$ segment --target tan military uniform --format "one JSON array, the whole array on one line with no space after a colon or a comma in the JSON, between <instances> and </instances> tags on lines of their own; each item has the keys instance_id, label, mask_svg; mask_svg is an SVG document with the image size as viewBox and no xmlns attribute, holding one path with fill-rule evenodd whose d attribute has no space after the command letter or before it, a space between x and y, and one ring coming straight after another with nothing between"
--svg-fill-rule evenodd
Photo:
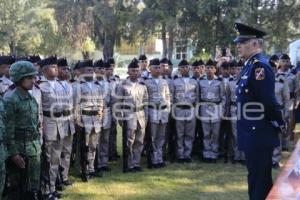
<instances>
[{"instance_id":1,"label":"tan military uniform","mask_svg":"<svg viewBox=\"0 0 300 200\"><path fill-rule=\"evenodd\" d=\"M227 117L230 117L231 126L232 136L232 144L233 154L233 158L235 161L239 161L244 160L244 157L243 152L238 149L237 130L237 109L236 98L236 94L235 89L236 91L236 85L237 81L236 77L232 78L231 78L228 83L226 88L227 102L229 104L227 104L229 112L230 115Z\"/></svg>"},{"instance_id":2,"label":"tan military uniform","mask_svg":"<svg viewBox=\"0 0 300 200\"><path fill-rule=\"evenodd\" d=\"M84 80L81 80L80 84L74 84L73 93L74 97L75 109L75 114L77 123L84 127L85 131L85 140L88 147L88 172L91 173L95 171L94 167L94 163L96 152L96 148L98 143L100 131L101 131L103 115L103 98L102 93L97 82L92 81L88 82Z\"/></svg>"},{"instance_id":3,"label":"tan military uniform","mask_svg":"<svg viewBox=\"0 0 300 200\"><path fill-rule=\"evenodd\" d=\"M72 86L69 82L65 81L59 81L64 91L64 95L62 100L62 104L64 112L63 122L64 130L65 135L63 141L63 146L61 160L61 164L60 164L63 169L62 176L63 180L61 181L67 181L68 179L68 175L70 163L72 148L73 140L73 136L75 133L74 114L73 91Z\"/></svg>"},{"instance_id":4,"label":"tan military uniform","mask_svg":"<svg viewBox=\"0 0 300 200\"><path fill-rule=\"evenodd\" d=\"M153 152L152 153L152 164L156 164L163 163L163 147L165 140L165 131L166 125L168 121L170 109L170 93L168 83L166 80L159 78L155 79L151 77L147 79L144 82L147 88L148 92L148 102L149 106L148 107L149 117L148 117L150 124L150 128L152 143Z\"/></svg>"},{"instance_id":5,"label":"tan military uniform","mask_svg":"<svg viewBox=\"0 0 300 200\"><path fill-rule=\"evenodd\" d=\"M62 105L62 99L65 95L62 86L58 82L58 80L54 80L52 81L48 80L43 76L39 84L42 96L43 120L43 135L46 153L46 156L50 165L49 176L50 174L50 190L51 193L55 191L55 183L58 173L61 155L63 144L63 140L66 135L62 118L63 118L63 112L64 108ZM45 191L47 193L50 191Z\"/></svg>"},{"instance_id":6,"label":"tan military uniform","mask_svg":"<svg viewBox=\"0 0 300 200\"><path fill-rule=\"evenodd\" d=\"M110 131L109 140L109 158L113 159L112 160L117 158L118 155L117 150L117 120L114 116L114 114L113 114L112 119ZM111 101L112 114L115 111L113 110L114 106L113 106L116 101L117 90L118 86L120 83L120 79L117 75L113 75L115 76L109 78L109 86L110 84L112 103Z\"/></svg>"},{"instance_id":7,"label":"tan military uniform","mask_svg":"<svg viewBox=\"0 0 300 200\"><path fill-rule=\"evenodd\" d=\"M174 94L173 98L174 106L173 104L172 114L176 120L177 138L177 159L190 159L192 150L195 133L195 127L196 123L195 112L196 111L195 107L198 102L199 98L199 86L196 80L192 79L188 77L180 77L174 80L173 90Z\"/></svg>"},{"instance_id":8,"label":"tan military uniform","mask_svg":"<svg viewBox=\"0 0 300 200\"><path fill-rule=\"evenodd\" d=\"M148 94L147 89L145 85L139 82L133 82L128 79L122 82L118 88L118 104L122 106L122 112L117 114L127 121L127 134L128 138L127 141L127 145L129 150L128 155L128 167L130 168L139 167L140 165L141 154L143 149L143 144L148 115L148 110L147 106L148 98Z\"/></svg>"},{"instance_id":9,"label":"tan military uniform","mask_svg":"<svg viewBox=\"0 0 300 200\"><path fill-rule=\"evenodd\" d=\"M288 129L289 135L292 135L292 132L294 128L295 112L294 114L296 103L297 97L299 94L300 83L299 82L297 77L289 71L285 72L283 72L279 70L277 74L276 75L277 78L280 78L287 82L289 89L290 93L289 110L289 116ZM283 147L287 147L288 148L287 144L283 144Z\"/></svg>"},{"instance_id":10,"label":"tan military uniform","mask_svg":"<svg viewBox=\"0 0 300 200\"><path fill-rule=\"evenodd\" d=\"M282 110L283 118L284 120L288 119L289 115L289 109L290 93L288 85L288 83L283 80L283 77L279 77L281 76L275 78L275 96L277 101L280 105ZM274 148L272 162L273 160L273 164L278 163L280 162L281 158L281 149L284 145L288 147L289 146L288 144L289 142L288 137L286 137L281 134L280 137L280 146Z\"/></svg>"},{"instance_id":11,"label":"tan military uniform","mask_svg":"<svg viewBox=\"0 0 300 200\"><path fill-rule=\"evenodd\" d=\"M97 160L98 158L98 168L105 167L109 166L108 165L108 160L109 154L108 156L109 146L109 142L110 130L112 123L112 110L111 103L112 105L111 90L110 84L107 80L103 80L101 81L97 81L99 89L100 91L101 89L104 101L103 118L102 125L102 129L100 134L98 146L97 151L98 155Z\"/></svg>"},{"instance_id":12,"label":"tan military uniform","mask_svg":"<svg viewBox=\"0 0 300 200\"><path fill-rule=\"evenodd\" d=\"M200 112L204 137L203 142L204 146L203 155L204 158L213 159L217 159L219 152L219 137L221 117L224 115L226 99L225 92L224 84L221 78L215 77L213 80L203 79L199 81L200 87L200 103L201 101Z\"/></svg>"}]
</instances>

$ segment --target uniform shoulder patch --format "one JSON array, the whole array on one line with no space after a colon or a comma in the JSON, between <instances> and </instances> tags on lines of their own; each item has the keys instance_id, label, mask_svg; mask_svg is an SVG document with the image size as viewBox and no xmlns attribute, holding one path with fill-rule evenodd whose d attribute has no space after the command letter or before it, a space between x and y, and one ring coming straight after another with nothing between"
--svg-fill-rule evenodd
<instances>
[{"instance_id":1,"label":"uniform shoulder patch","mask_svg":"<svg viewBox=\"0 0 300 200\"><path fill-rule=\"evenodd\" d=\"M265 76L265 69L263 67L259 67L255 69L255 79L258 80L264 80Z\"/></svg>"}]
</instances>

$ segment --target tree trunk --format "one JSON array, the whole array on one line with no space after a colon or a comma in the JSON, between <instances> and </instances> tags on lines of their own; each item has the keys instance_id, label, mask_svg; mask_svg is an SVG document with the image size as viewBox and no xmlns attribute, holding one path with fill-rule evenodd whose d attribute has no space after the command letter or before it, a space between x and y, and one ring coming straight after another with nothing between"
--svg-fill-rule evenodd
<instances>
[{"instance_id":1,"label":"tree trunk","mask_svg":"<svg viewBox=\"0 0 300 200\"><path fill-rule=\"evenodd\" d=\"M168 54L167 58L170 60L172 60L173 56L174 42L174 38L175 34L174 33L174 29L172 28L170 28L169 33L168 48Z\"/></svg>"},{"instance_id":2,"label":"tree trunk","mask_svg":"<svg viewBox=\"0 0 300 200\"><path fill-rule=\"evenodd\" d=\"M162 33L161 37L162 35L163 50L163 57L166 57L167 55L167 46L166 31L166 26L164 22L163 21L162 25L161 35Z\"/></svg>"},{"instance_id":3,"label":"tree trunk","mask_svg":"<svg viewBox=\"0 0 300 200\"><path fill-rule=\"evenodd\" d=\"M14 40L10 40L12 41L9 43L10 53L10 55L16 55L16 45Z\"/></svg>"},{"instance_id":4,"label":"tree trunk","mask_svg":"<svg viewBox=\"0 0 300 200\"><path fill-rule=\"evenodd\" d=\"M116 37L116 32L107 30L106 29L104 38L103 53L103 57L106 62L108 59L113 57L114 53L114 49Z\"/></svg>"}]
</instances>

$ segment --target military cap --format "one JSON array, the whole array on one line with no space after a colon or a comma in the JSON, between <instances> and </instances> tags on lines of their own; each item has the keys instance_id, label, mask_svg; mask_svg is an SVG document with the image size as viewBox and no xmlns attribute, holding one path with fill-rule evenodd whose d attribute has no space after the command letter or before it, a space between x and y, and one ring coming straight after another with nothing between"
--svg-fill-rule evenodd
<instances>
[{"instance_id":1,"label":"military cap","mask_svg":"<svg viewBox=\"0 0 300 200\"><path fill-rule=\"evenodd\" d=\"M289 55L285 54L282 54L280 57L280 59L286 60L290 60L290 59Z\"/></svg>"},{"instance_id":2,"label":"military cap","mask_svg":"<svg viewBox=\"0 0 300 200\"><path fill-rule=\"evenodd\" d=\"M162 58L160 61L160 64L168 64L169 62L170 61L166 58Z\"/></svg>"},{"instance_id":3,"label":"military cap","mask_svg":"<svg viewBox=\"0 0 300 200\"><path fill-rule=\"evenodd\" d=\"M156 66L160 65L160 62L158 58L155 58L151 60L150 59L149 66Z\"/></svg>"},{"instance_id":4,"label":"military cap","mask_svg":"<svg viewBox=\"0 0 300 200\"><path fill-rule=\"evenodd\" d=\"M139 56L139 60L147 60L147 58L145 54L143 54Z\"/></svg>"},{"instance_id":5,"label":"military cap","mask_svg":"<svg viewBox=\"0 0 300 200\"><path fill-rule=\"evenodd\" d=\"M29 55L28 57L28 61L34 63L39 63L37 62L41 61L41 59L39 55L34 55L36 54L32 55Z\"/></svg>"},{"instance_id":6,"label":"military cap","mask_svg":"<svg viewBox=\"0 0 300 200\"><path fill-rule=\"evenodd\" d=\"M16 60L14 56L0 56L0 65L5 64L9 65L13 64Z\"/></svg>"},{"instance_id":7,"label":"military cap","mask_svg":"<svg viewBox=\"0 0 300 200\"><path fill-rule=\"evenodd\" d=\"M103 66L105 69L109 69L111 67L111 63L109 62L104 62Z\"/></svg>"},{"instance_id":8,"label":"military cap","mask_svg":"<svg viewBox=\"0 0 300 200\"><path fill-rule=\"evenodd\" d=\"M87 67L93 67L93 60L86 60L82 61L79 61L78 65L78 69L84 68Z\"/></svg>"},{"instance_id":9,"label":"military cap","mask_svg":"<svg viewBox=\"0 0 300 200\"><path fill-rule=\"evenodd\" d=\"M182 59L178 65L179 67L184 66L188 66L189 64L189 62L187 60L183 59L183 61Z\"/></svg>"},{"instance_id":10,"label":"military cap","mask_svg":"<svg viewBox=\"0 0 300 200\"><path fill-rule=\"evenodd\" d=\"M23 56L22 57L18 57L16 58L16 62L19 61L29 61L30 63L29 58L30 57Z\"/></svg>"},{"instance_id":11,"label":"military cap","mask_svg":"<svg viewBox=\"0 0 300 200\"><path fill-rule=\"evenodd\" d=\"M215 66L215 62L211 59L210 59L206 62L206 66Z\"/></svg>"},{"instance_id":12,"label":"military cap","mask_svg":"<svg viewBox=\"0 0 300 200\"><path fill-rule=\"evenodd\" d=\"M96 68L103 68L104 67L104 63L102 59L95 61L93 65L95 69Z\"/></svg>"},{"instance_id":13,"label":"military cap","mask_svg":"<svg viewBox=\"0 0 300 200\"><path fill-rule=\"evenodd\" d=\"M237 66L237 61L235 60L233 60L229 62L229 66L232 68L238 67Z\"/></svg>"},{"instance_id":14,"label":"military cap","mask_svg":"<svg viewBox=\"0 0 300 200\"><path fill-rule=\"evenodd\" d=\"M205 64L201 58L198 62L198 66L205 65Z\"/></svg>"},{"instance_id":15,"label":"military cap","mask_svg":"<svg viewBox=\"0 0 300 200\"><path fill-rule=\"evenodd\" d=\"M135 57L128 66L128 68L139 68L138 61Z\"/></svg>"},{"instance_id":16,"label":"military cap","mask_svg":"<svg viewBox=\"0 0 300 200\"><path fill-rule=\"evenodd\" d=\"M238 63L237 62L237 67L244 67L244 62L240 59Z\"/></svg>"},{"instance_id":17,"label":"military cap","mask_svg":"<svg viewBox=\"0 0 300 200\"><path fill-rule=\"evenodd\" d=\"M109 57L108 62L110 65L115 64L115 59L114 58L110 58Z\"/></svg>"},{"instance_id":18,"label":"military cap","mask_svg":"<svg viewBox=\"0 0 300 200\"><path fill-rule=\"evenodd\" d=\"M222 68L227 69L230 67L230 63L225 61L225 63L224 61L221 65Z\"/></svg>"},{"instance_id":19,"label":"military cap","mask_svg":"<svg viewBox=\"0 0 300 200\"><path fill-rule=\"evenodd\" d=\"M276 61L279 59L277 55L275 54L273 54L269 59L269 60Z\"/></svg>"},{"instance_id":20,"label":"military cap","mask_svg":"<svg viewBox=\"0 0 300 200\"><path fill-rule=\"evenodd\" d=\"M238 33L238 36L234 39L234 43L239 43L244 42L250 39L262 39L266 34L266 33L262 31L246 25L244 24L239 23L235 23L235 28Z\"/></svg>"},{"instance_id":21,"label":"military cap","mask_svg":"<svg viewBox=\"0 0 300 200\"><path fill-rule=\"evenodd\" d=\"M192 64L193 67L195 67L199 66L199 61L197 60L195 60Z\"/></svg>"},{"instance_id":22,"label":"military cap","mask_svg":"<svg viewBox=\"0 0 300 200\"><path fill-rule=\"evenodd\" d=\"M47 65L56 65L57 63L57 57L55 56L51 56L49 57L39 61L38 64L39 65L42 67L46 66Z\"/></svg>"},{"instance_id":23,"label":"military cap","mask_svg":"<svg viewBox=\"0 0 300 200\"><path fill-rule=\"evenodd\" d=\"M78 61L74 66L73 70L75 70L79 69L79 65L80 61Z\"/></svg>"},{"instance_id":24,"label":"military cap","mask_svg":"<svg viewBox=\"0 0 300 200\"><path fill-rule=\"evenodd\" d=\"M61 58L57 60L57 63L58 67L63 67L68 66L68 62L66 58Z\"/></svg>"}]
</instances>

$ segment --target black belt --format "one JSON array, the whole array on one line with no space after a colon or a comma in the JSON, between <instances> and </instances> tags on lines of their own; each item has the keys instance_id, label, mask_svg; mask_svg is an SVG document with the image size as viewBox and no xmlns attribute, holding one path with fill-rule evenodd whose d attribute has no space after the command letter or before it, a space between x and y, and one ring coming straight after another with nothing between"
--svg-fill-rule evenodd
<instances>
[{"instance_id":1,"label":"black belt","mask_svg":"<svg viewBox=\"0 0 300 200\"><path fill-rule=\"evenodd\" d=\"M236 102L232 102L231 100L230 105L235 106L237 106L237 103Z\"/></svg>"},{"instance_id":2,"label":"black belt","mask_svg":"<svg viewBox=\"0 0 300 200\"><path fill-rule=\"evenodd\" d=\"M176 105L177 108L184 109L190 109L194 108L194 105Z\"/></svg>"},{"instance_id":3,"label":"black belt","mask_svg":"<svg viewBox=\"0 0 300 200\"><path fill-rule=\"evenodd\" d=\"M96 116L100 113L98 111L84 110L82 110L81 113L83 115L92 116Z\"/></svg>"},{"instance_id":4,"label":"black belt","mask_svg":"<svg viewBox=\"0 0 300 200\"><path fill-rule=\"evenodd\" d=\"M167 108L167 105L163 105L157 104L155 105L152 104L148 105L148 108L158 110L163 110Z\"/></svg>"},{"instance_id":5,"label":"black belt","mask_svg":"<svg viewBox=\"0 0 300 200\"><path fill-rule=\"evenodd\" d=\"M66 117L71 115L71 111L69 110L64 110L61 112L55 112L47 111L43 111L43 115L47 117L51 117L53 116L57 118L62 117L62 116Z\"/></svg>"},{"instance_id":6,"label":"black belt","mask_svg":"<svg viewBox=\"0 0 300 200\"><path fill-rule=\"evenodd\" d=\"M144 106L136 107L129 106L127 105L123 105L122 108L126 110L132 110L134 112L138 112L142 110L144 110Z\"/></svg>"},{"instance_id":7,"label":"black belt","mask_svg":"<svg viewBox=\"0 0 300 200\"><path fill-rule=\"evenodd\" d=\"M280 110L281 109L284 109L284 105L279 105Z\"/></svg>"},{"instance_id":8,"label":"black belt","mask_svg":"<svg viewBox=\"0 0 300 200\"><path fill-rule=\"evenodd\" d=\"M15 136L15 140L19 141L28 142L34 141L39 139L39 135L35 134L26 135L26 134L24 135L17 135Z\"/></svg>"},{"instance_id":9,"label":"black belt","mask_svg":"<svg viewBox=\"0 0 300 200\"><path fill-rule=\"evenodd\" d=\"M202 103L207 103L219 105L221 102L221 101L216 102L212 101L203 101L202 99L201 103L204 102Z\"/></svg>"}]
</instances>

